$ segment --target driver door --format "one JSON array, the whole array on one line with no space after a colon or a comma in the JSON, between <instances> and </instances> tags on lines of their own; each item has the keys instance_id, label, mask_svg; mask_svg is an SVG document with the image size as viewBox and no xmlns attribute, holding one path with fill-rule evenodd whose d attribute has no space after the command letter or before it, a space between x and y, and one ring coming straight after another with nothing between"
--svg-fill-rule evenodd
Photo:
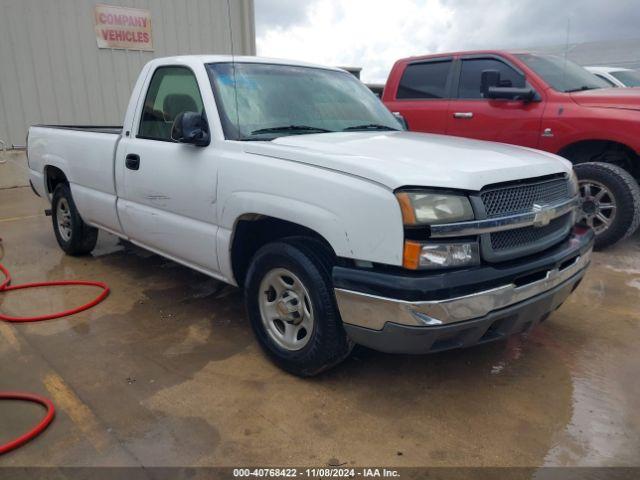
<instances>
[{"instance_id":1,"label":"driver door","mask_svg":"<svg viewBox=\"0 0 640 480\"><path fill-rule=\"evenodd\" d=\"M175 142L171 137L172 124L177 115L186 111L204 112L204 107L196 76L190 68L183 66L160 66L154 72L148 85L138 124L133 126L131 138L123 137L117 156L118 212L123 230L132 241L159 253L208 272L217 272L216 238L217 226L216 210L217 180L217 162L215 150L212 145L202 147Z\"/></svg>"},{"instance_id":2,"label":"driver door","mask_svg":"<svg viewBox=\"0 0 640 480\"><path fill-rule=\"evenodd\" d=\"M458 80L454 87L456 93L450 102L447 129L447 134L464 137L501 142L536 148L539 142L544 103L539 101L526 102L518 100L492 99L483 98L481 91L481 73L486 70L497 70L500 74L500 85L508 87L525 87L526 81L524 75L497 57L474 57L461 58Z\"/></svg>"}]
</instances>

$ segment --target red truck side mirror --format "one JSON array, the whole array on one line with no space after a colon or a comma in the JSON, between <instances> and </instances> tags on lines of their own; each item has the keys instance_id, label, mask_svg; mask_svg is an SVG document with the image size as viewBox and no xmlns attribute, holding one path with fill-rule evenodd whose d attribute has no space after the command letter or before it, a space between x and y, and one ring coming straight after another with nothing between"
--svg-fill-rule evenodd
<instances>
[{"instance_id":1,"label":"red truck side mirror","mask_svg":"<svg viewBox=\"0 0 640 480\"><path fill-rule=\"evenodd\" d=\"M536 96L536 92L530 87L519 88L515 87L489 87L487 98L494 99L519 100L525 102L529 102L534 100Z\"/></svg>"},{"instance_id":2,"label":"red truck side mirror","mask_svg":"<svg viewBox=\"0 0 640 480\"><path fill-rule=\"evenodd\" d=\"M527 86L523 87L501 86L500 72L496 70L484 70L481 75L481 92L484 98L493 99L518 100L526 102L533 101L536 97L536 93L532 88ZM526 80L523 75L521 84L526 84Z\"/></svg>"},{"instance_id":3,"label":"red truck side mirror","mask_svg":"<svg viewBox=\"0 0 640 480\"><path fill-rule=\"evenodd\" d=\"M500 84L500 72L497 70L484 70L481 74L481 92L484 98L489 98L489 91L490 87L498 87Z\"/></svg>"}]
</instances>

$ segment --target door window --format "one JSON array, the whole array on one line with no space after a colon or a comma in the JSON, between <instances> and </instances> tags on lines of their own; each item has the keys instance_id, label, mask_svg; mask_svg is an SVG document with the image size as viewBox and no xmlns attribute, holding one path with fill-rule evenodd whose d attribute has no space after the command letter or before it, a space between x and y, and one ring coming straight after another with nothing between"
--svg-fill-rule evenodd
<instances>
[{"instance_id":1,"label":"door window","mask_svg":"<svg viewBox=\"0 0 640 480\"><path fill-rule=\"evenodd\" d=\"M500 74L500 86L505 87L512 87L523 88L526 86L524 76L502 61L495 59L488 58L484 59L467 59L462 61L461 71L457 97L465 99L478 99L483 98L481 91L481 75L484 70L497 70Z\"/></svg>"},{"instance_id":2,"label":"door window","mask_svg":"<svg viewBox=\"0 0 640 480\"><path fill-rule=\"evenodd\" d=\"M453 61L442 61L414 64L408 65L401 78L397 94L397 99L438 99L447 97L447 83Z\"/></svg>"},{"instance_id":3,"label":"door window","mask_svg":"<svg viewBox=\"0 0 640 480\"><path fill-rule=\"evenodd\" d=\"M195 76L190 69L183 67L160 67L154 73L145 98L138 136L143 138L167 141L172 141L171 132L173 123L178 114L188 111L203 113L203 103Z\"/></svg>"}]
</instances>

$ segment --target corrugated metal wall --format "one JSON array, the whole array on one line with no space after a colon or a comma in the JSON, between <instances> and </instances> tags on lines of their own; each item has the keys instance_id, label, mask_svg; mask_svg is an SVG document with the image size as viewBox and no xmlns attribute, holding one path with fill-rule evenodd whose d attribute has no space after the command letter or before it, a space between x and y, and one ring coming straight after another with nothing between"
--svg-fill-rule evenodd
<instances>
[{"instance_id":1,"label":"corrugated metal wall","mask_svg":"<svg viewBox=\"0 0 640 480\"><path fill-rule=\"evenodd\" d=\"M0 0L0 139L9 144L24 144L28 125L42 123L120 125L122 121L132 87L142 66L153 57L182 54L211 54L231 52L230 26L227 8L230 4L235 54L255 55L254 5L252 0L192 0ZM94 29L93 6L98 3L148 9L151 13L154 52L98 49Z\"/></svg>"}]
</instances>

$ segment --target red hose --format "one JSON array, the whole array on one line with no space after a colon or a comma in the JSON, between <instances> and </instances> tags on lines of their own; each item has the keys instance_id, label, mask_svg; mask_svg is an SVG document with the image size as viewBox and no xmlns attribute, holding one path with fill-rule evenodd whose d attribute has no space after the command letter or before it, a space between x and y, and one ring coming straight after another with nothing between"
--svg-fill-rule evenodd
<instances>
[{"instance_id":1,"label":"red hose","mask_svg":"<svg viewBox=\"0 0 640 480\"><path fill-rule=\"evenodd\" d=\"M0 400L13 400L26 401L40 404L46 408L46 413L42 420L33 428L26 433L15 439L5 444L0 444L0 455L4 454L12 450L17 448L31 440L44 431L52 421L55 415L55 408L51 401L45 398L34 394L18 392L0 392Z\"/></svg>"},{"instance_id":2,"label":"red hose","mask_svg":"<svg viewBox=\"0 0 640 480\"><path fill-rule=\"evenodd\" d=\"M10 286L11 280L11 276L8 270L0 263L0 271L4 274L5 279L0 285L0 293L24 289L53 286L67 286L71 285L92 286L104 289L95 299L81 306L60 312L35 316L25 317L16 317L5 315L0 312L0 319L9 322L31 322L47 320L68 316L88 309L96 305L106 298L109 293L109 288L104 282L86 281L61 281L39 282Z\"/></svg>"},{"instance_id":3,"label":"red hose","mask_svg":"<svg viewBox=\"0 0 640 480\"><path fill-rule=\"evenodd\" d=\"M10 272L0 263L0 270L5 278L0 285L0 293L25 289L52 286L62 286L75 285L99 287L103 290L95 299L81 306L57 313L26 317L13 317L0 313L0 319L9 322L33 322L53 319L72 315L90 308L104 300L109 293L109 288L104 282L84 281L61 281L39 282L10 286L11 280ZM44 418L32 429L14 440L0 446L0 456L24 444L34 438L47 428L54 418L55 412L54 406L50 400L31 393L15 392L0 392L0 400L17 400L33 402L43 405L47 410Z\"/></svg>"}]
</instances>

